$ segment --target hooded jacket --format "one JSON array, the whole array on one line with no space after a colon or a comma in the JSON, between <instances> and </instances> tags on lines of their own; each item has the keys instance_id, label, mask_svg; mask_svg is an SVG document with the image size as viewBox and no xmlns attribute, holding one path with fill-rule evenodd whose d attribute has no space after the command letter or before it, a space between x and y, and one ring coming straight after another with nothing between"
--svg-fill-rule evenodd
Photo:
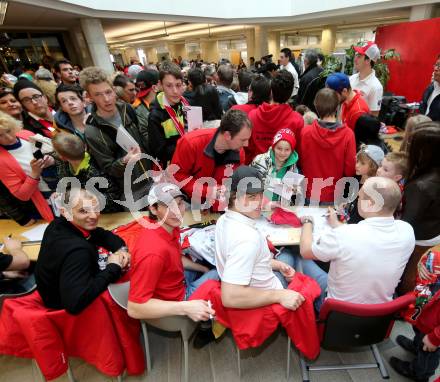
<instances>
[{"instance_id":1,"label":"hooded jacket","mask_svg":"<svg viewBox=\"0 0 440 382\"><path fill-rule=\"evenodd\" d=\"M57 112L54 116L54 126L56 133L65 132L76 135L84 141L85 137L83 133L75 129L69 115L60 109Z\"/></svg>"},{"instance_id":2,"label":"hooded jacket","mask_svg":"<svg viewBox=\"0 0 440 382\"><path fill-rule=\"evenodd\" d=\"M252 162L256 155L266 152L269 148L271 146L274 135L282 128L290 129L295 135L299 146L300 132L304 125L304 121L300 114L292 110L292 108L287 104L274 104L264 103L249 113L249 118L252 123L252 133L248 147L245 148L245 155L246 153L245 163L248 164Z\"/></svg>"},{"instance_id":3,"label":"hooded jacket","mask_svg":"<svg viewBox=\"0 0 440 382\"><path fill-rule=\"evenodd\" d=\"M345 125L339 125L327 126L321 121L315 120L312 124L304 127L301 134L301 144L299 148L299 165L303 174L307 179L307 198L311 197L312 186L314 178L321 178L325 179L333 177L332 185L322 188L320 195L314 195L314 200L318 199L322 202L332 202L334 199L335 185L338 180L343 177L351 177L355 175L356 153L356 147L354 134L352 130Z\"/></svg>"}]
</instances>

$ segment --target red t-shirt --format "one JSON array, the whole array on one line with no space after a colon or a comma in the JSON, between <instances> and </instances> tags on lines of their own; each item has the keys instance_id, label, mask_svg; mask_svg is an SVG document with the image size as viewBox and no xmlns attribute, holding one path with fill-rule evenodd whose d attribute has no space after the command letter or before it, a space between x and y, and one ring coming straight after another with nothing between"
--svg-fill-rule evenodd
<instances>
[{"instance_id":1,"label":"red t-shirt","mask_svg":"<svg viewBox=\"0 0 440 382\"><path fill-rule=\"evenodd\" d=\"M355 95L354 97L349 103L345 102L343 103L341 109L341 121L354 131L356 123L361 114L370 113L369 107L367 103L362 96L361 93L354 89Z\"/></svg>"},{"instance_id":2,"label":"red t-shirt","mask_svg":"<svg viewBox=\"0 0 440 382\"><path fill-rule=\"evenodd\" d=\"M129 297L129 301L137 303L144 303L153 298L170 301L183 301L185 294L185 287L184 270L181 257L180 230L176 228L171 234L158 225L156 229L150 228L144 228L140 233L132 252L131 263L131 273Z\"/></svg>"}]
</instances>

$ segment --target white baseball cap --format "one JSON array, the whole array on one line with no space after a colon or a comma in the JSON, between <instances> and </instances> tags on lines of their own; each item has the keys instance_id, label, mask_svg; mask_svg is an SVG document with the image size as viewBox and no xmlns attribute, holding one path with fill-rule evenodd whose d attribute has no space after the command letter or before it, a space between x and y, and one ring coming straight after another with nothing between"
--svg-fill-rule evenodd
<instances>
[{"instance_id":1,"label":"white baseball cap","mask_svg":"<svg viewBox=\"0 0 440 382\"><path fill-rule=\"evenodd\" d=\"M356 52L360 54L365 55L374 62L376 62L380 57L380 51L378 47L374 42L370 41L367 42L361 46L355 46L353 47Z\"/></svg>"}]
</instances>

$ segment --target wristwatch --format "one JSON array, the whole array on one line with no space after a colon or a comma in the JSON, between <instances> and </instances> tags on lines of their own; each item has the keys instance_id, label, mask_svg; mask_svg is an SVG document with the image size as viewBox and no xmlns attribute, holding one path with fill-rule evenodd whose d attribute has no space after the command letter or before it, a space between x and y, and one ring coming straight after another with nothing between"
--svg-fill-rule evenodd
<instances>
[{"instance_id":1,"label":"wristwatch","mask_svg":"<svg viewBox=\"0 0 440 382\"><path fill-rule=\"evenodd\" d=\"M311 223L313 226L313 220L309 218L304 218L303 221L303 225L307 223Z\"/></svg>"}]
</instances>

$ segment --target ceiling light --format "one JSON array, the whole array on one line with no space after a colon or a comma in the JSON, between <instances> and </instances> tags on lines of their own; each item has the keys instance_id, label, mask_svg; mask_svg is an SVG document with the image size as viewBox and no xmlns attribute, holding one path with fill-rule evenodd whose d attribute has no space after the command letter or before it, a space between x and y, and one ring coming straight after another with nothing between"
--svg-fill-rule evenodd
<instances>
[{"instance_id":1,"label":"ceiling light","mask_svg":"<svg viewBox=\"0 0 440 382\"><path fill-rule=\"evenodd\" d=\"M2 0L0 2L0 25L3 25L5 18L8 6L8 1Z\"/></svg>"}]
</instances>

